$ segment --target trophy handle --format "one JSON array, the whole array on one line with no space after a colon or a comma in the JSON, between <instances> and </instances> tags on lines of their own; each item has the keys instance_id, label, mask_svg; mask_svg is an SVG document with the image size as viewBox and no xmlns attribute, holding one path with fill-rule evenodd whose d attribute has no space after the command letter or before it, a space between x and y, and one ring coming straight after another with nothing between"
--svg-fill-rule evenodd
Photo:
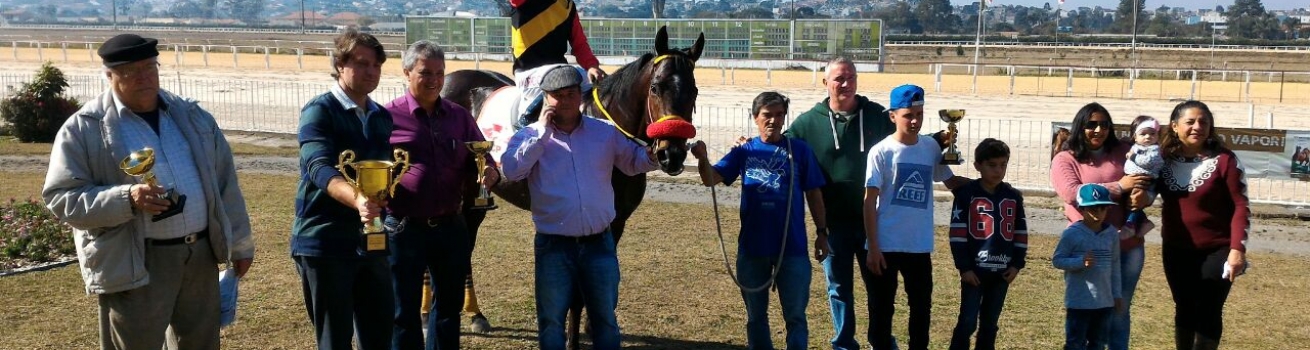
<instances>
[{"instance_id":1,"label":"trophy handle","mask_svg":"<svg viewBox=\"0 0 1310 350\"><path fill-rule=\"evenodd\" d=\"M392 167L401 166L400 172L396 173L389 186L388 193L390 197L395 197L394 192L396 187L399 183L401 178L407 172L411 165L408 152L399 148L395 148L393 151L393 156L396 164Z\"/></svg>"},{"instance_id":2,"label":"trophy handle","mask_svg":"<svg viewBox=\"0 0 1310 350\"><path fill-rule=\"evenodd\" d=\"M336 167L344 178L352 185L357 185L357 181L348 174L345 167L351 166L355 157L355 153L351 150L347 149L340 153L338 163Z\"/></svg>"}]
</instances>

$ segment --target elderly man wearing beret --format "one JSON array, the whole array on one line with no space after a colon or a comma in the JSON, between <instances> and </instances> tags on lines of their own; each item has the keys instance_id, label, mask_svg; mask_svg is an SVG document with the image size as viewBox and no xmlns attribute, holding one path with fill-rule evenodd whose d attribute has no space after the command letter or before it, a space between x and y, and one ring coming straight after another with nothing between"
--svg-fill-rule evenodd
<instances>
[{"instance_id":1,"label":"elderly man wearing beret","mask_svg":"<svg viewBox=\"0 0 1310 350\"><path fill-rule=\"evenodd\" d=\"M192 101L159 89L157 40L124 33L108 40L98 49L111 88L89 102L66 121L56 136L42 195L50 211L73 228L80 266L87 292L98 295L101 349L161 349L166 342L171 349L219 349L220 310L217 266L222 264L235 268L238 276L244 276L253 261L254 249L247 211L239 186L230 148L212 115ZM153 150L153 174L160 186L149 184L120 170L120 163L136 151Z\"/></svg>"},{"instance_id":2,"label":"elderly man wearing beret","mask_svg":"<svg viewBox=\"0 0 1310 350\"><path fill-rule=\"evenodd\" d=\"M614 238L608 226L615 217L613 186L609 186L614 168L630 176L658 169L650 150L627 139L614 127L600 120L582 115L579 108L582 102L581 75L573 67L561 66L547 71L540 86L546 92L545 103L539 119L513 136L501 160L506 178L511 181L527 180L535 229L535 287L540 349L565 349L564 320L575 295L580 295L590 318L591 335L595 349L619 349L620 335L615 314L618 298L619 270Z\"/></svg>"}]
</instances>

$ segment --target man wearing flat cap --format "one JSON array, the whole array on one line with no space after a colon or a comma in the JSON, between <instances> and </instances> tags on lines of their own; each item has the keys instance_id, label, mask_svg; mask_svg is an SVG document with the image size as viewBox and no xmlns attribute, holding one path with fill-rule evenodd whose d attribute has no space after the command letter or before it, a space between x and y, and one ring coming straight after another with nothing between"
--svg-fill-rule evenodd
<instances>
[{"instance_id":1,"label":"man wearing flat cap","mask_svg":"<svg viewBox=\"0 0 1310 350\"><path fill-rule=\"evenodd\" d=\"M631 176L658 169L651 151L629 140L611 125L594 118L583 116L579 108L582 102L581 75L573 67L563 66L548 71L540 84L546 95L540 118L513 136L501 160L506 178L511 181L527 180L535 229L535 283L539 348L552 350L565 348L564 319L575 294L580 294L590 317L591 335L595 349L618 349L620 342L615 312L618 299L619 268L610 223L615 218L614 191L610 184L614 168Z\"/></svg>"},{"instance_id":2,"label":"man wearing flat cap","mask_svg":"<svg viewBox=\"0 0 1310 350\"><path fill-rule=\"evenodd\" d=\"M157 40L124 33L108 40L98 49L111 88L89 102L66 121L56 136L42 195L48 207L59 219L73 227L80 268L88 292L98 296L101 349L161 349L167 343L169 349L219 349L220 316L218 278L219 264L236 269L237 276L244 276L253 261L254 248L247 211L238 183L230 148L212 115L190 100L159 89ZM152 185L125 173L119 165L135 152L140 156L152 150L152 171L159 185Z\"/></svg>"}]
</instances>

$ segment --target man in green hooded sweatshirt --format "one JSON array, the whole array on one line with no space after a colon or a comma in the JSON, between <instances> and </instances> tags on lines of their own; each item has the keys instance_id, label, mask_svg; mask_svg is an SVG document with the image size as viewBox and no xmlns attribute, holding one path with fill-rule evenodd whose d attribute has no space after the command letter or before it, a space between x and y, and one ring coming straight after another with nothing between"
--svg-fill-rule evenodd
<instances>
[{"instance_id":1,"label":"man in green hooded sweatshirt","mask_svg":"<svg viewBox=\"0 0 1310 350\"><path fill-rule=\"evenodd\" d=\"M895 131L895 126L889 118L885 107L856 93L858 76L854 62L844 57L838 57L829 61L825 69L824 85L829 96L798 117L784 133L787 137L800 138L810 145L827 180L827 185L821 188L825 205L828 209L826 216L829 227L817 227L819 240L827 239L830 253L821 260L827 280L828 293L836 336L831 341L834 349L861 349L855 338L855 312L852 287L854 278L853 261L858 261L862 278L867 288L871 275L865 267L865 242L862 208L867 152L871 147ZM874 304L869 293L868 305Z\"/></svg>"}]
</instances>

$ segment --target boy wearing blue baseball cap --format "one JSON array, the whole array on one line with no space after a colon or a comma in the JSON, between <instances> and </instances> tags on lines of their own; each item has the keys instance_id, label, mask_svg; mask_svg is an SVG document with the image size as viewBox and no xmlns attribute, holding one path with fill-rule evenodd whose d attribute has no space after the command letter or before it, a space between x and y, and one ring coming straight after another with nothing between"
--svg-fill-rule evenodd
<instances>
[{"instance_id":1,"label":"boy wearing blue baseball cap","mask_svg":"<svg viewBox=\"0 0 1310 350\"><path fill-rule=\"evenodd\" d=\"M1065 271L1066 340L1064 349L1104 349L1107 343L1111 316L1116 308L1123 308L1120 271L1118 228L1104 222L1110 206L1115 205L1108 189L1098 184L1085 184L1078 188L1077 205L1083 219L1071 225L1063 232L1053 255L1052 262L1055 267Z\"/></svg>"},{"instance_id":2,"label":"boy wearing blue baseball cap","mask_svg":"<svg viewBox=\"0 0 1310 350\"><path fill-rule=\"evenodd\" d=\"M950 169L941 163L942 148L930 135L919 135L923 120L924 89L914 85L904 85L892 90L889 117L896 128L895 132L872 147L868 153L863 207L867 249L866 266L873 276L870 291L873 295L871 329L871 340L874 349L892 349L891 324L893 316L898 272L904 278L909 308L909 349L928 349L932 288L933 216L933 182L942 182L951 190L971 181L966 178L955 176Z\"/></svg>"}]
</instances>

